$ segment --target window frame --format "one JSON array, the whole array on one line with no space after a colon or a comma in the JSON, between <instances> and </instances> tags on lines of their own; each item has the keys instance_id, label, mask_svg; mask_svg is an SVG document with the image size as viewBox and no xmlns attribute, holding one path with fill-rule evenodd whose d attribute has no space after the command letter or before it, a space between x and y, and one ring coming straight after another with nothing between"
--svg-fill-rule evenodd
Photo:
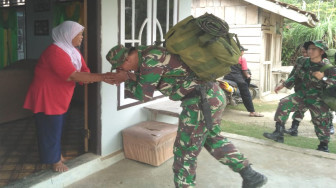
<instances>
[{"instance_id":1,"label":"window frame","mask_svg":"<svg viewBox=\"0 0 336 188\"><path fill-rule=\"evenodd\" d=\"M169 25L170 17L171 15L173 18L173 25L177 24L178 4L178 0L166 0L166 31L162 30L161 24L157 18L157 4L158 0L147 0L147 18L143 22L139 30L139 36L135 36L135 27L134 29L135 23L135 0L131 0L132 2L132 20L131 39L126 39L125 26L125 0L120 0L120 7L119 11L120 19L120 34L119 38L120 44L124 44L129 43L133 46L140 45L150 45L154 43L156 36L157 29L159 30L160 40L163 41L164 39L164 34L163 32L167 33L169 29ZM137 105L143 102L133 99L125 98L124 92L125 88L124 83L123 83L118 86L118 105L117 109L119 110ZM155 91L154 95L152 100L156 100L156 99L164 97L159 91ZM147 33L146 36L146 44L141 44L141 38L145 28ZM173 15L170 14L170 1L173 1Z\"/></svg>"}]
</instances>

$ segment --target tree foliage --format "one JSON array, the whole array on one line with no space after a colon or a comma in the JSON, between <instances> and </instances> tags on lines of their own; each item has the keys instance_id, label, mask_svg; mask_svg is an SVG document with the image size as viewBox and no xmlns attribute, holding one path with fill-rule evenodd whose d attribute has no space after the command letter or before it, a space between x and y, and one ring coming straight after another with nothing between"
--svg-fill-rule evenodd
<instances>
[{"instance_id":1,"label":"tree foliage","mask_svg":"<svg viewBox=\"0 0 336 188\"><path fill-rule=\"evenodd\" d=\"M300 8L309 12L315 13L320 21L315 28L310 28L292 21L290 20L285 20L285 23L283 33L283 38L282 59L283 65L291 65L300 54L300 47L305 41L314 40L323 40L327 43L329 48L336 48L336 3L332 0L294 0L281 0L283 2L294 5Z\"/></svg>"}]
</instances>

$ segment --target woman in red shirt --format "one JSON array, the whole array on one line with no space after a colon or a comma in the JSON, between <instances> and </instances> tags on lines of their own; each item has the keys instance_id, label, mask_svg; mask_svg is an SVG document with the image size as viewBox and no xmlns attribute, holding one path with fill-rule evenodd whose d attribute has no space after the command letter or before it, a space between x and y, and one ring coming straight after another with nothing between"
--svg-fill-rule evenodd
<instances>
[{"instance_id":1,"label":"woman in red shirt","mask_svg":"<svg viewBox=\"0 0 336 188\"><path fill-rule=\"evenodd\" d=\"M64 122L64 116L68 109L75 87L75 82L90 83L102 81L109 78L111 73L100 74L98 73L91 73L82 56L76 47L80 47L83 37L83 33L84 27L76 22L66 21L61 24L52 30L52 37L54 41L41 55L35 69L34 78L29 88L23 107L34 112L37 128L38 142L40 158L42 163L53 164L53 170L59 172L67 171L68 167L63 163L63 159L61 153L61 139L62 129Z\"/></svg>"}]
</instances>

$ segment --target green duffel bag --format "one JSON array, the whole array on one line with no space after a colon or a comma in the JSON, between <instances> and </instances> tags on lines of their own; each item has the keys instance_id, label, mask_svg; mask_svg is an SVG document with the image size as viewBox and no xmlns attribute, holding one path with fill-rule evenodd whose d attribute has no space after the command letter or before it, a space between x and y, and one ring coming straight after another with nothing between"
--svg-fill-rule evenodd
<instances>
[{"instance_id":1,"label":"green duffel bag","mask_svg":"<svg viewBox=\"0 0 336 188\"><path fill-rule=\"evenodd\" d=\"M213 81L227 74L231 71L230 66L237 64L240 54L241 54L239 48L240 45L236 35L229 32L229 27L226 22L211 14L205 14L197 18L190 16L181 21L169 30L165 37L166 48L171 53L180 55L181 59L186 63L197 76L206 81Z\"/></svg>"}]
</instances>

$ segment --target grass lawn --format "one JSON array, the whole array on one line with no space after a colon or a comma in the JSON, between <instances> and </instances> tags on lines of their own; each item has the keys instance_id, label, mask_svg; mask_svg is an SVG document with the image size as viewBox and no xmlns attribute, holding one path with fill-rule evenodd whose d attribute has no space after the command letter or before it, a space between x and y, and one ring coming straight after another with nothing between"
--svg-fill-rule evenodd
<instances>
[{"instance_id":1,"label":"grass lawn","mask_svg":"<svg viewBox=\"0 0 336 188\"><path fill-rule=\"evenodd\" d=\"M266 132L270 132L270 133L274 131L275 130L261 125L251 124L246 125L246 123L240 123L224 120L223 119L221 127L224 132L226 132L240 135L252 137L260 139L268 140L270 140L264 137L263 138L263 133ZM285 134L284 144L297 147L304 148L312 149L316 149L319 142L317 138L310 138L298 136L292 136ZM332 153L336 153L336 140L331 138L331 142L329 144L329 151Z\"/></svg>"},{"instance_id":2,"label":"grass lawn","mask_svg":"<svg viewBox=\"0 0 336 188\"><path fill-rule=\"evenodd\" d=\"M252 124L241 123L224 120L223 119L221 127L224 132L226 132L240 135L252 137L265 140L269 140L262 135L265 131L270 133L274 131L274 128L265 127L264 125ZM299 136L291 136L284 133L285 138L284 144L297 147L312 149L316 149L319 142L317 138L311 138ZM268 112L275 111L278 105L278 101L272 102L265 102L258 100L253 101L256 112ZM336 137L332 135L331 141L329 144L329 151L332 153L336 153ZM225 108L232 110L247 111L243 104L238 104L240 105L234 106L229 105Z\"/></svg>"}]
</instances>

